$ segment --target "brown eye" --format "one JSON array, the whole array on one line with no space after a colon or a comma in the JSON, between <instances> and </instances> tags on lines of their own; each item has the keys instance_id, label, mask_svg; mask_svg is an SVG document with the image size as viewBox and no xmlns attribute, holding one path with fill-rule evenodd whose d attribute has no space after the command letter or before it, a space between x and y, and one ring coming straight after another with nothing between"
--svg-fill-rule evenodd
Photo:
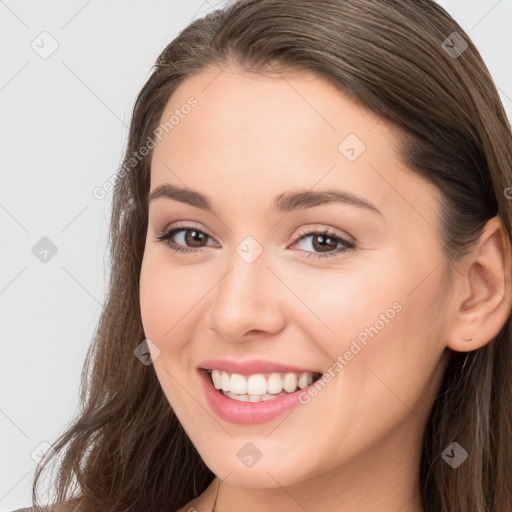
<instances>
[{"instance_id":1,"label":"brown eye","mask_svg":"<svg viewBox=\"0 0 512 512\"><path fill-rule=\"evenodd\" d=\"M310 242L303 244L303 249L306 254L306 257L317 258L336 256L355 249L355 244L344 239L336 234L329 231L309 231L311 232L302 233L296 244L304 241L310 239ZM336 250L340 245L342 245L340 249Z\"/></svg>"},{"instance_id":2,"label":"brown eye","mask_svg":"<svg viewBox=\"0 0 512 512\"><path fill-rule=\"evenodd\" d=\"M208 239L208 236L202 232L194 229L195 230L186 229L188 230L181 230L185 232L184 240L187 246L194 247L202 247L204 242Z\"/></svg>"},{"instance_id":3,"label":"brown eye","mask_svg":"<svg viewBox=\"0 0 512 512\"><path fill-rule=\"evenodd\" d=\"M336 249L338 242L335 238L324 234L314 234L313 237L312 246L316 251L321 252L326 252L330 249Z\"/></svg>"},{"instance_id":4,"label":"brown eye","mask_svg":"<svg viewBox=\"0 0 512 512\"><path fill-rule=\"evenodd\" d=\"M171 249L178 252L194 252L195 249L199 250L207 246L207 241L212 237L192 226L187 227L178 227L164 232L155 237L156 241L164 242Z\"/></svg>"}]
</instances>

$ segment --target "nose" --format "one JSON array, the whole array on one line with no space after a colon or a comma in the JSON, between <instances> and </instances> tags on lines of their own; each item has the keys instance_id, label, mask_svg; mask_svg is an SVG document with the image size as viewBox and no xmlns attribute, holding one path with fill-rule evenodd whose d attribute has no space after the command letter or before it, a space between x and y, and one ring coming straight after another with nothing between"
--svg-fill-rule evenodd
<instances>
[{"instance_id":1,"label":"nose","mask_svg":"<svg viewBox=\"0 0 512 512\"><path fill-rule=\"evenodd\" d=\"M270 269L271 264L267 259L264 252L255 260L249 263L234 252L228 263L229 267L212 291L214 295L208 314L208 326L222 338L231 341L246 341L257 336L275 335L283 329L286 322L286 316L284 308L284 286Z\"/></svg>"}]
</instances>

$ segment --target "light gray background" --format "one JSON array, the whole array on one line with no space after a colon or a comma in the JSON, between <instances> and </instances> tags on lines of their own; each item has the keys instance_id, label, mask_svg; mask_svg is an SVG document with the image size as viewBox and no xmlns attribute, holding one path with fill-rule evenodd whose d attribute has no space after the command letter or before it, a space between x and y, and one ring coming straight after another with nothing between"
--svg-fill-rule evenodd
<instances>
[{"instance_id":1,"label":"light gray background","mask_svg":"<svg viewBox=\"0 0 512 512\"><path fill-rule=\"evenodd\" d=\"M94 188L103 186L117 172L126 140L131 111L137 94L148 77L157 55L187 23L224 3L212 0L154 0L149 2L118 0L28 1L0 0L0 102L1 108L0 145L2 169L0 189L1 257L0 293L2 354L0 361L0 428L1 434L0 511L6 512L31 503L31 484L38 458L69 422L77 409L79 380L85 354L100 314L108 275L106 248L111 192L101 201L92 196ZM512 119L512 0L448 0L440 2L468 33L478 47L498 87L508 114ZM35 245L46 236L58 250L43 263L32 251ZM53 44L59 47L48 57Z\"/></svg>"}]
</instances>

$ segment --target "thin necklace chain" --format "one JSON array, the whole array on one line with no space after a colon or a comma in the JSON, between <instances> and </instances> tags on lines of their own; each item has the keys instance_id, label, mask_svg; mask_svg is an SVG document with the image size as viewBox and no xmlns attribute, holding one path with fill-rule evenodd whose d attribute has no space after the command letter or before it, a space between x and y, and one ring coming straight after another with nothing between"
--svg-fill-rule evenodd
<instances>
[{"instance_id":1,"label":"thin necklace chain","mask_svg":"<svg viewBox=\"0 0 512 512\"><path fill-rule=\"evenodd\" d=\"M220 481L219 479L216 492L213 504L211 510L211 512L215 512L215 508L218 494L220 485Z\"/></svg>"}]
</instances>

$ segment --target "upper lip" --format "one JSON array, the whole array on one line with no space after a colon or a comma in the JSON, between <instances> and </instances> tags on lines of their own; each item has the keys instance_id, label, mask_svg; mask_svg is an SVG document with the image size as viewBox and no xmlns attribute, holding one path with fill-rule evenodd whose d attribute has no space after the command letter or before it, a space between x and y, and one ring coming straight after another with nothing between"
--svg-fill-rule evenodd
<instances>
[{"instance_id":1,"label":"upper lip","mask_svg":"<svg viewBox=\"0 0 512 512\"><path fill-rule=\"evenodd\" d=\"M285 372L304 373L302 372L318 373L322 373L318 370L317 370L289 365L267 360L255 359L243 361L239 361L224 359L212 359L200 363L199 368L206 369L213 369L222 370L232 374L235 373L244 375L248 375L260 373Z\"/></svg>"}]
</instances>

